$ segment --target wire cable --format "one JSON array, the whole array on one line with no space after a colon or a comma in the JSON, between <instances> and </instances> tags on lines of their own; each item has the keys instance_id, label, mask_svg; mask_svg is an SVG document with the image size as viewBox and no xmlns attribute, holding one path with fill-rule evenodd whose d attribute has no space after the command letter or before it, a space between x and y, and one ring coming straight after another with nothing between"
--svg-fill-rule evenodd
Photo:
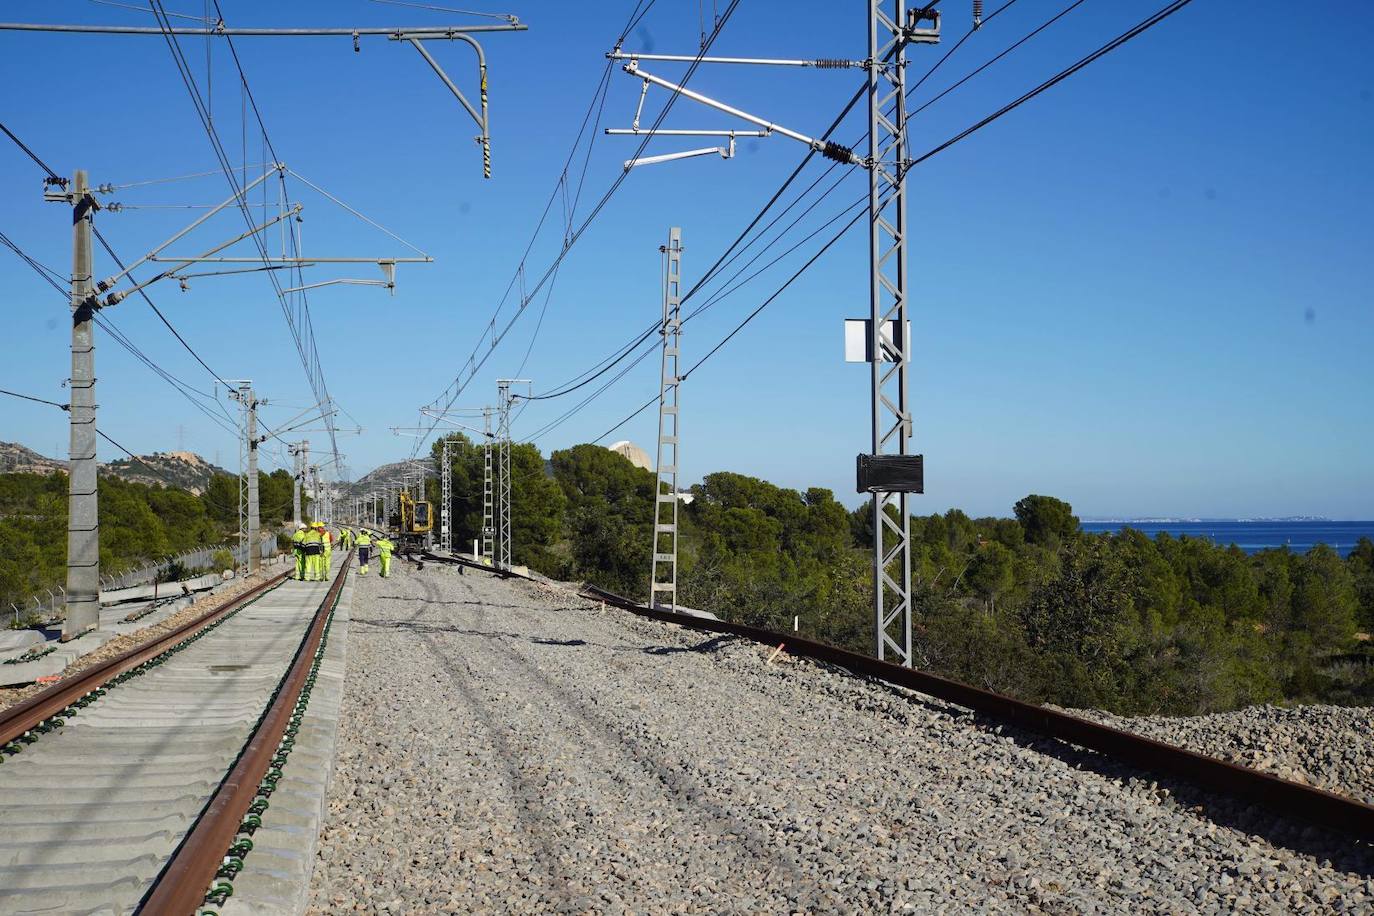
<instances>
[{"instance_id":1,"label":"wire cable","mask_svg":"<svg viewBox=\"0 0 1374 916\"><path fill-rule=\"evenodd\" d=\"M1030 100L1166 19L1187 5L1192 0L1175 0L1128 30L1041 83L1031 90L912 161L912 167L930 159ZM783 286L755 309L699 360L679 377L683 381L720 350L766 308L794 281L863 216L862 211L805 264L786 281ZM636 409L592 442L599 442L641 413L657 400L657 395Z\"/></svg>"},{"instance_id":2,"label":"wire cable","mask_svg":"<svg viewBox=\"0 0 1374 916\"><path fill-rule=\"evenodd\" d=\"M1189 4L1193 0L1175 0L1133 27L1002 107L952 137L911 161L913 168L968 137L1029 101L1119 47L1171 16Z\"/></svg>"},{"instance_id":3,"label":"wire cable","mask_svg":"<svg viewBox=\"0 0 1374 916\"><path fill-rule=\"evenodd\" d=\"M30 395L0 388L0 394L46 405L56 407L69 412L70 405L60 403Z\"/></svg>"},{"instance_id":4,"label":"wire cable","mask_svg":"<svg viewBox=\"0 0 1374 916\"><path fill-rule=\"evenodd\" d=\"M67 180L59 176L21 140L2 122L0 122L0 130L26 154L46 173L46 177L54 182L66 186Z\"/></svg>"},{"instance_id":5,"label":"wire cable","mask_svg":"<svg viewBox=\"0 0 1374 916\"><path fill-rule=\"evenodd\" d=\"M216 382L227 384L224 380L224 376L212 369L167 318L146 293L146 289L139 289L140 296L167 328L193 357L211 376ZM95 236L110 257L123 272L128 269L99 230L93 225L92 229ZM129 278L132 283L138 283L130 273Z\"/></svg>"},{"instance_id":6,"label":"wire cable","mask_svg":"<svg viewBox=\"0 0 1374 916\"><path fill-rule=\"evenodd\" d=\"M808 196L812 190L840 165L833 161L816 179L782 210L750 242L740 245L784 194L815 155L815 149L809 149L798 164L749 223L711 266L684 294L681 303L686 304L722 271L727 268L773 228L792 209ZM623 346L582 375L594 372L596 378L610 370L616 362L625 358L657 329L659 323L653 322L629 344ZM971 28L906 91L907 98L941 68L976 30ZM861 86L820 138L827 141L867 91L866 86ZM535 398L554 398L582 387L576 383L584 377L580 375ZM759 251L748 263L752 263L799 224L800 216ZM983 18L984 25L1011 7L1018 0L1008 0ZM803 214L809 212L836 188L833 184ZM856 148L868 136L866 132L849 147ZM698 309L688 315L688 321L702 310ZM715 302L714 296L708 303L708 307ZM740 273L736 272L727 285ZM779 259L775 258L770 264L776 264Z\"/></svg>"}]
</instances>

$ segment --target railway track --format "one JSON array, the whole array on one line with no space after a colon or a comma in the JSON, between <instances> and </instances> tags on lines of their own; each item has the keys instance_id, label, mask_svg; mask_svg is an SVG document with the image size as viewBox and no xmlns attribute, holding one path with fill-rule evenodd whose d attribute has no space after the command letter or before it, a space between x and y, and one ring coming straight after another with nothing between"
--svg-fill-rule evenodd
<instances>
[{"instance_id":1,"label":"railway track","mask_svg":"<svg viewBox=\"0 0 1374 916\"><path fill-rule=\"evenodd\" d=\"M173 632L75 676L0 714L0 745L5 751L0 772L0 914L36 912L192 913L229 900L240 868L253 868L253 836L269 807L299 735L329 623L347 576L352 554L343 557L330 583L299 583L277 576ZM255 857L264 865L273 864L273 852L260 846Z\"/></svg>"},{"instance_id":2,"label":"railway track","mask_svg":"<svg viewBox=\"0 0 1374 916\"><path fill-rule=\"evenodd\" d=\"M1314 786L1302 784L1049 708L800 637L740 624L650 608L595 586L586 585L581 595L644 617L705 631L733 635L782 648L792 654L837 665L859 675L872 677L962 706L1009 724L1105 754L1112 759L1146 771L1165 774L1211 791L1243 800L1278 814L1368 839L1374 836L1374 805Z\"/></svg>"}]
</instances>

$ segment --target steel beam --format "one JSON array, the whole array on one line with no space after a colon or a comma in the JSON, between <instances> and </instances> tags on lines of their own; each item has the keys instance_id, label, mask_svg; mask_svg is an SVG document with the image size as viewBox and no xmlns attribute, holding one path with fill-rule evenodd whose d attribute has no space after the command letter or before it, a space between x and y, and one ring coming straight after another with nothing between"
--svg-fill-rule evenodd
<instances>
[{"instance_id":1,"label":"steel beam","mask_svg":"<svg viewBox=\"0 0 1374 916\"><path fill-rule=\"evenodd\" d=\"M671 227L667 245L659 247L663 257L662 323L660 331L662 342L657 448L655 470L656 478L651 537L651 574L649 588L649 606L676 610L677 587L678 517L677 483L680 453L680 350L681 312L681 228Z\"/></svg>"}]
</instances>

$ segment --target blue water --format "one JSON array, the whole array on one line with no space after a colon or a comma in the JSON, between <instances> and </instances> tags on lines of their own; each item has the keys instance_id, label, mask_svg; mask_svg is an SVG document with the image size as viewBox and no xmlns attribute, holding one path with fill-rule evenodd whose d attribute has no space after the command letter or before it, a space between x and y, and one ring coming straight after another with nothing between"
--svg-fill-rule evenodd
<instances>
[{"instance_id":1,"label":"blue water","mask_svg":"<svg viewBox=\"0 0 1374 916\"><path fill-rule=\"evenodd\" d=\"M1263 549L1285 546L1300 554L1321 542L1339 551L1342 556L1348 555L1361 536L1374 538L1374 521L1257 521L1203 520L1194 522L1083 522L1081 526L1085 532L1116 532L1125 527L1135 528L1152 537L1162 531L1174 536L1206 537L1223 546L1236 545L1249 554Z\"/></svg>"}]
</instances>

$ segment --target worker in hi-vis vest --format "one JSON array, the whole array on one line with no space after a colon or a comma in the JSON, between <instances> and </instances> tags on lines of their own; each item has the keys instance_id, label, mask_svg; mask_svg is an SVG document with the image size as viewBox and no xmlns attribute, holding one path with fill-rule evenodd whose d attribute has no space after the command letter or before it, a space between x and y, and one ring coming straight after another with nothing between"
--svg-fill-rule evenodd
<instances>
[{"instance_id":1,"label":"worker in hi-vis vest","mask_svg":"<svg viewBox=\"0 0 1374 916\"><path fill-rule=\"evenodd\" d=\"M303 542L306 532L306 526L302 523L297 523L295 532L292 537L292 547L295 563L295 568L293 578L297 580L304 580L306 572L306 559L303 549Z\"/></svg>"},{"instance_id":2,"label":"worker in hi-vis vest","mask_svg":"<svg viewBox=\"0 0 1374 916\"><path fill-rule=\"evenodd\" d=\"M395 548L394 544L387 537L383 536L377 542L381 569L380 573L382 577L389 577L391 564L392 554Z\"/></svg>"},{"instance_id":3,"label":"worker in hi-vis vest","mask_svg":"<svg viewBox=\"0 0 1374 916\"><path fill-rule=\"evenodd\" d=\"M330 529L321 523L321 532L323 549L322 560L322 574L321 579L325 580L329 579L332 563L332 556L333 534Z\"/></svg>"},{"instance_id":4,"label":"worker in hi-vis vest","mask_svg":"<svg viewBox=\"0 0 1374 916\"><path fill-rule=\"evenodd\" d=\"M357 535L356 544L358 553L359 571L359 575L366 575L368 571L370 558L373 548L373 543L369 533L366 529L361 529Z\"/></svg>"}]
</instances>

